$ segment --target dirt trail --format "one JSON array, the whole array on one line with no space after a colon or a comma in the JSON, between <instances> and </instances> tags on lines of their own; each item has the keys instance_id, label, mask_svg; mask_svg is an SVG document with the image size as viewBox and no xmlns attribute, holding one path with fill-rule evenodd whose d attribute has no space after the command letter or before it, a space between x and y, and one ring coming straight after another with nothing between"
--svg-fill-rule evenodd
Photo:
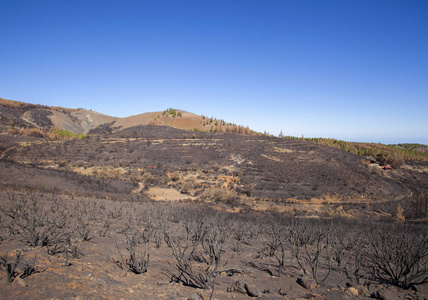
<instances>
[{"instance_id":1,"label":"dirt trail","mask_svg":"<svg viewBox=\"0 0 428 300\"><path fill-rule=\"evenodd\" d=\"M15 147L17 146L12 146L7 148L1 153L0 158L0 159L4 159L7 153L12 150L17 148Z\"/></svg>"}]
</instances>

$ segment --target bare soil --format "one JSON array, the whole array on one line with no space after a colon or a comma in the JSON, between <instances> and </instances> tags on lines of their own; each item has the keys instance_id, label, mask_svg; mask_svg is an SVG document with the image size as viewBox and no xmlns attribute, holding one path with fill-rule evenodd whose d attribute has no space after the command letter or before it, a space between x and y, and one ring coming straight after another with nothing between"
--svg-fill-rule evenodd
<instances>
[{"instance_id":1,"label":"bare soil","mask_svg":"<svg viewBox=\"0 0 428 300\"><path fill-rule=\"evenodd\" d=\"M271 227L291 218L269 213L227 213L209 209L203 203L194 204L142 201L137 202L102 200L72 196L8 191L0 193L2 209L6 211L21 199L34 197L48 214L47 219L67 216L64 226L55 230L56 234L68 234L70 239L65 251L70 251L67 258L65 252L51 253L62 243L53 241L45 246L30 247L20 232L12 232L13 225L6 216L2 216L0 255L12 261L18 251L23 254L23 263L17 270L13 282L8 284L4 268L0 273L1 299L136 299L194 299L190 297L210 298L211 291L186 284L178 279L177 262L162 235L184 236L184 227L188 224L196 227L212 216L225 223L227 236L222 252L221 267L218 272L214 293L215 299L251 299L247 293L242 294L233 288L238 280L254 286L259 292L260 299L367 299L381 291L393 292L395 299L423 299L428 296L426 286L420 286L415 290L406 290L378 281L371 277L368 269L361 272L362 281L358 283L353 276L347 277L335 260L334 267L326 281L310 288L304 287L297 282L304 274L289 250L284 251L286 259L281 278L278 274L278 263L274 256L270 256L267 245L271 242ZM145 232L149 227L151 231L148 247L150 255L148 270L142 274L135 274L126 268L126 261L130 258L125 244L126 236L134 232ZM357 221L335 220L338 228L356 233L368 225ZM79 222L87 224L89 231L88 240L83 240ZM312 220L305 224L315 228L328 224L321 220ZM203 248L198 248L198 253L194 267L203 266L198 258ZM32 274L24 275L24 265L32 266ZM326 264L322 260L319 273L326 274ZM344 259L352 259L353 253L345 253ZM74 254L70 249L77 249Z\"/></svg>"}]
</instances>

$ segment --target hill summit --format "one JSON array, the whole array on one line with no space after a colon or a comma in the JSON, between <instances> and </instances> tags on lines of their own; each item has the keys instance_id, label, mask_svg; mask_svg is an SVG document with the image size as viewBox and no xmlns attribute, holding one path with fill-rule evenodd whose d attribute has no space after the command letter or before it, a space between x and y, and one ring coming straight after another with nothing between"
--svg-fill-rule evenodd
<instances>
[{"instance_id":1,"label":"hill summit","mask_svg":"<svg viewBox=\"0 0 428 300\"><path fill-rule=\"evenodd\" d=\"M198 131L221 132L233 132L249 134L254 132L247 127L241 126L221 120L191 113L182 110L171 108L162 111L152 112L148 112L124 118L113 117L90 110L80 108L78 109L73 109L32 104L0 98L0 126L4 129L12 125L16 127L27 128L37 128L46 130L53 128L70 131L75 134L99 133L110 133L120 130L142 125L161 125L174 127L180 129Z\"/></svg>"}]
</instances>

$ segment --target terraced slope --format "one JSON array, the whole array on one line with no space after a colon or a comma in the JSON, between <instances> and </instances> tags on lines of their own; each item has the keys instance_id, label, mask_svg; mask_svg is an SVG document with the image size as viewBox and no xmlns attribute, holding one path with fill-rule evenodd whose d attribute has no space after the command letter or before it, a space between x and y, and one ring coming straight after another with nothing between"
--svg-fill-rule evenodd
<instances>
[{"instance_id":1,"label":"terraced slope","mask_svg":"<svg viewBox=\"0 0 428 300\"><path fill-rule=\"evenodd\" d=\"M84 140L50 141L34 139L30 142L18 143L12 139L3 141L4 145L15 145L3 151L2 157L11 162L45 172L53 172L52 177L62 178L68 174L75 174L69 178L74 182L85 181L85 175L93 181L92 193L96 194L115 193L106 187L107 179L116 182L116 189L122 198L131 197L146 197L168 200L168 193L163 189L169 189L171 198L177 199L177 192L182 194L182 199L201 199L239 207L287 209L301 205L332 206L344 205L364 208L378 203L383 210L393 211L399 202L411 213L413 194L417 195L427 190L428 173L412 171L413 166L409 165L399 170L385 171L369 166L360 156L337 149L300 140L222 133L194 133L165 126L146 125L124 129L111 134L101 135ZM3 185L13 185L12 177L4 176ZM80 189L85 196L92 190L87 185ZM25 187L26 177L18 181ZM57 184L57 189L66 188L64 184ZM25 172L19 171L21 175L25 177ZM43 181L38 188L43 189Z\"/></svg>"}]
</instances>

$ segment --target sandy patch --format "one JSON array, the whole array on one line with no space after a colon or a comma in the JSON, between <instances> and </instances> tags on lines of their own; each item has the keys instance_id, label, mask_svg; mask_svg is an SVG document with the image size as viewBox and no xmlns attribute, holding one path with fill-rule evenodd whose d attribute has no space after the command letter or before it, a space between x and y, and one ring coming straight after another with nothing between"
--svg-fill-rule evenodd
<instances>
[{"instance_id":1,"label":"sandy patch","mask_svg":"<svg viewBox=\"0 0 428 300\"><path fill-rule=\"evenodd\" d=\"M251 165L253 164L252 161L248 161L247 159L243 157L239 154L232 154L229 159L233 161L235 163L239 165L243 164L247 164Z\"/></svg>"},{"instance_id":2,"label":"sandy patch","mask_svg":"<svg viewBox=\"0 0 428 300\"><path fill-rule=\"evenodd\" d=\"M406 164L402 166L399 168L408 170L413 171L414 171L418 172L422 174L428 174L428 167L424 166L411 166Z\"/></svg>"},{"instance_id":3,"label":"sandy patch","mask_svg":"<svg viewBox=\"0 0 428 300\"><path fill-rule=\"evenodd\" d=\"M55 128L59 128L67 130L72 132L76 134L81 133L82 133L86 130L83 127L76 123L71 119L69 115L63 113L58 111L52 111L53 114L49 116L53 124L54 129Z\"/></svg>"},{"instance_id":4,"label":"sandy patch","mask_svg":"<svg viewBox=\"0 0 428 300\"><path fill-rule=\"evenodd\" d=\"M195 198L185 194L181 194L180 192L175 189L171 188L167 188L151 187L146 193L152 200L161 201L172 201L172 202L189 199L194 200L194 199Z\"/></svg>"}]
</instances>

